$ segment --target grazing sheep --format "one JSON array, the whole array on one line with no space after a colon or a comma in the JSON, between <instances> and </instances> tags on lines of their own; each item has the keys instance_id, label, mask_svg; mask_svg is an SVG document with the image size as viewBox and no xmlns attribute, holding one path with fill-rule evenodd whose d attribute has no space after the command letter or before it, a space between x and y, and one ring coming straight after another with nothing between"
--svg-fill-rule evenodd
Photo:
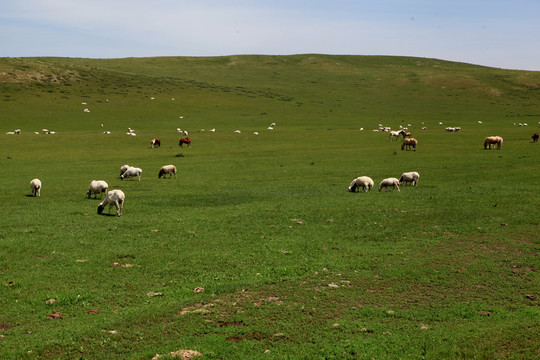
<instances>
[{"instance_id":1,"label":"grazing sheep","mask_svg":"<svg viewBox=\"0 0 540 360\"><path fill-rule=\"evenodd\" d=\"M414 138L406 138L403 142L401 148L403 151L406 146L409 150L412 145L413 151L417 150L416 149L416 148L418 141Z\"/></svg>"},{"instance_id":2,"label":"grazing sheep","mask_svg":"<svg viewBox=\"0 0 540 360\"><path fill-rule=\"evenodd\" d=\"M408 172L402 174L399 180L399 182L400 186L403 182L413 183L414 186L417 186L419 177L419 173L417 172Z\"/></svg>"},{"instance_id":3,"label":"grazing sheep","mask_svg":"<svg viewBox=\"0 0 540 360\"><path fill-rule=\"evenodd\" d=\"M142 169L133 167L129 167L120 177L122 181L125 178L131 177L138 176L140 182L141 178Z\"/></svg>"},{"instance_id":4,"label":"grazing sheep","mask_svg":"<svg viewBox=\"0 0 540 360\"><path fill-rule=\"evenodd\" d=\"M117 189L109 191L105 199L98 205L97 213L101 215L106 205L109 205L109 215L112 205L115 205L117 212L117 216L121 216L124 202L125 198L125 194L120 190Z\"/></svg>"},{"instance_id":5,"label":"grazing sheep","mask_svg":"<svg viewBox=\"0 0 540 360\"><path fill-rule=\"evenodd\" d=\"M42 184L40 180L36 178L36 179L31 180L30 185L32 191L32 195L35 197L40 197L40 191L42 187Z\"/></svg>"},{"instance_id":6,"label":"grazing sheep","mask_svg":"<svg viewBox=\"0 0 540 360\"><path fill-rule=\"evenodd\" d=\"M538 142L540 136L539 133L534 133L532 137L533 143Z\"/></svg>"},{"instance_id":7,"label":"grazing sheep","mask_svg":"<svg viewBox=\"0 0 540 360\"><path fill-rule=\"evenodd\" d=\"M17 129L15 130L14 131L15 134L20 134L21 132L21 130L19 129Z\"/></svg>"},{"instance_id":8,"label":"grazing sheep","mask_svg":"<svg viewBox=\"0 0 540 360\"><path fill-rule=\"evenodd\" d=\"M378 188L378 189L380 192L383 187L386 189L388 189L388 187L393 187L392 190L393 192L393 189L397 188L398 192L400 192L399 184L399 180L396 178L387 178L382 180Z\"/></svg>"},{"instance_id":9,"label":"grazing sheep","mask_svg":"<svg viewBox=\"0 0 540 360\"><path fill-rule=\"evenodd\" d=\"M127 165L123 165L120 170L120 177L123 173L124 175L124 173L130 166L126 164Z\"/></svg>"},{"instance_id":10,"label":"grazing sheep","mask_svg":"<svg viewBox=\"0 0 540 360\"><path fill-rule=\"evenodd\" d=\"M168 165L161 167L158 176L158 178L161 178L162 175L165 179L166 178L166 174L168 174L171 176L168 178L171 178L173 173L175 176L175 180L177 177L177 170L175 166L173 165Z\"/></svg>"},{"instance_id":11,"label":"grazing sheep","mask_svg":"<svg viewBox=\"0 0 540 360\"><path fill-rule=\"evenodd\" d=\"M353 180L348 188L349 193L350 192L354 192L361 187L363 188L363 192L369 192L374 185L374 184L373 180L369 177L365 176L361 176Z\"/></svg>"},{"instance_id":12,"label":"grazing sheep","mask_svg":"<svg viewBox=\"0 0 540 360\"><path fill-rule=\"evenodd\" d=\"M152 148L159 147L161 146L161 142L159 138L155 138L151 140L151 144Z\"/></svg>"},{"instance_id":13,"label":"grazing sheep","mask_svg":"<svg viewBox=\"0 0 540 360\"><path fill-rule=\"evenodd\" d=\"M97 193L101 194L100 195L100 200L101 198L103 193L107 194L108 186L108 185L105 181L101 180L93 180L90 185L89 189L87 193L89 199L91 196L91 194L94 194L94 198L97 198Z\"/></svg>"}]
</instances>

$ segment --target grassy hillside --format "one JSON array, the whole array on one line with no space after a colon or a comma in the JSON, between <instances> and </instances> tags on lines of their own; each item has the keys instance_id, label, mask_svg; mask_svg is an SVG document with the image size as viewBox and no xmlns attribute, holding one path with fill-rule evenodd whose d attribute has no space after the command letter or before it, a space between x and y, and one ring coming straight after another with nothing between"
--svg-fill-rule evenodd
<instances>
[{"instance_id":1,"label":"grassy hillside","mask_svg":"<svg viewBox=\"0 0 540 360\"><path fill-rule=\"evenodd\" d=\"M540 145L531 143L530 136L540 130L540 73L495 69L431 59L390 57L329 56L312 54L292 56L236 56L209 58L138 58L130 59L0 58L0 203L0 359L58 359L144 359L182 349L198 350L208 359L421 359L530 359L539 356L538 259ZM400 192L349 193L346 188L354 177L371 176L377 186L384 177L399 177L404 171L419 171L419 187L403 186ZM93 179L102 179L127 194L122 218L96 214L99 201L85 196ZM419 142L417 151L400 151L400 141L390 141L386 132L374 132L380 125L408 128ZM126 163L143 169L142 181L119 179L119 168ZM504 137L502 150L483 150L483 139L493 134ZM157 179L160 166L173 163L178 167L178 179ZM189 130L193 148L179 148L177 128ZM30 197L29 181L37 176L44 183L40 198ZM160 137L163 147L151 150L150 139ZM445 126L461 126L461 133L445 133ZM55 131L56 135L33 134L44 128ZM129 126L138 136L125 135ZM21 135L4 134L21 128ZM49 319L57 311L62 318Z\"/></svg>"}]
</instances>

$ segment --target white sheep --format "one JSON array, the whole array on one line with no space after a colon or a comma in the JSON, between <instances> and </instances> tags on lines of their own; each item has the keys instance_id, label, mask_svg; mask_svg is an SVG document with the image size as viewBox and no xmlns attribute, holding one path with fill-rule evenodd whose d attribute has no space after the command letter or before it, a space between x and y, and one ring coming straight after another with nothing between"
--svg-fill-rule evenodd
<instances>
[{"instance_id":1,"label":"white sheep","mask_svg":"<svg viewBox=\"0 0 540 360\"><path fill-rule=\"evenodd\" d=\"M40 180L36 178L36 179L31 180L30 185L32 191L32 195L35 197L40 197L40 191L42 187L42 184Z\"/></svg>"},{"instance_id":2,"label":"white sheep","mask_svg":"<svg viewBox=\"0 0 540 360\"><path fill-rule=\"evenodd\" d=\"M120 190L117 189L109 191L105 199L99 204L97 210L98 214L102 214L103 211L106 205L109 205L109 215L112 205L115 205L117 212L117 216L121 216L124 202L125 198L125 194Z\"/></svg>"},{"instance_id":3,"label":"white sheep","mask_svg":"<svg viewBox=\"0 0 540 360\"><path fill-rule=\"evenodd\" d=\"M94 194L94 198L97 198L97 193L101 194L100 195L100 200L101 198L103 193L107 194L108 186L108 185L105 181L101 180L93 180L90 185L89 189L87 193L89 199L91 196L91 194Z\"/></svg>"},{"instance_id":4,"label":"white sheep","mask_svg":"<svg viewBox=\"0 0 540 360\"><path fill-rule=\"evenodd\" d=\"M412 183L415 186L417 186L419 177L419 173L417 172L407 172L402 174L399 180L399 183L400 185L404 182Z\"/></svg>"},{"instance_id":5,"label":"white sheep","mask_svg":"<svg viewBox=\"0 0 540 360\"><path fill-rule=\"evenodd\" d=\"M140 182L141 178L142 169L133 167L130 167L119 177L123 180L125 178L129 177L138 176Z\"/></svg>"},{"instance_id":6,"label":"white sheep","mask_svg":"<svg viewBox=\"0 0 540 360\"><path fill-rule=\"evenodd\" d=\"M399 193L400 190L399 185L399 180L396 178L387 178L382 180L378 188L378 189L380 192L383 187L386 189L388 189L388 187L393 187L392 192L396 187Z\"/></svg>"},{"instance_id":7,"label":"white sheep","mask_svg":"<svg viewBox=\"0 0 540 360\"><path fill-rule=\"evenodd\" d=\"M126 164L127 165L123 165L120 170L120 177L130 166Z\"/></svg>"},{"instance_id":8,"label":"white sheep","mask_svg":"<svg viewBox=\"0 0 540 360\"><path fill-rule=\"evenodd\" d=\"M164 165L166 166L162 166L159 172L158 177L159 178L161 178L161 176L166 177L166 174L168 174L171 176L168 178L171 178L173 173L175 176L175 180L177 177L177 170L175 166L173 165Z\"/></svg>"},{"instance_id":9,"label":"white sheep","mask_svg":"<svg viewBox=\"0 0 540 360\"><path fill-rule=\"evenodd\" d=\"M361 187L362 187L364 192L369 192L374 185L374 184L373 180L369 177L365 176L361 176L353 180L348 188L349 193L350 192L354 192Z\"/></svg>"}]
</instances>

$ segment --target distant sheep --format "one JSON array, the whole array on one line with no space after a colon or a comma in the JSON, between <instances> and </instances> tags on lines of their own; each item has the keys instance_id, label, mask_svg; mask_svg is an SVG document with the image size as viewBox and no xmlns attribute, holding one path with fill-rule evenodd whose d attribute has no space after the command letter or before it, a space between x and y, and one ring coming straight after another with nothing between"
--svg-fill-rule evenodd
<instances>
[{"instance_id":1,"label":"distant sheep","mask_svg":"<svg viewBox=\"0 0 540 360\"><path fill-rule=\"evenodd\" d=\"M151 144L152 148L159 147L161 146L161 142L159 138L155 138L151 140Z\"/></svg>"},{"instance_id":2,"label":"distant sheep","mask_svg":"<svg viewBox=\"0 0 540 360\"><path fill-rule=\"evenodd\" d=\"M402 174L399 180L399 183L400 185L405 182L411 183L415 186L417 186L419 177L419 173L417 172L407 172Z\"/></svg>"},{"instance_id":3,"label":"distant sheep","mask_svg":"<svg viewBox=\"0 0 540 360\"><path fill-rule=\"evenodd\" d=\"M42 184L40 180L36 178L36 179L31 180L30 185L32 191L32 195L35 197L40 197L40 191L42 187Z\"/></svg>"},{"instance_id":4,"label":"distant sheep","mask_svg":"<svg viewBox=\"0 0 540 360\"><path fill-rule=\"evenodd\" d=\"M101 180L93 180L90 185L88 192L87 193L89 199L93 193L94 194L94 198L97 198L97 193L101 194L100 195L100 200L101 198L103 193L107 194L108 186L108 185L105 181Z\"/></svg>"},{"instance_id":5,"label":"distant sheep","mask_svg":"<svg viewBox=\"0 0 540 360\"><path fill-rule=\"evenodd\" d=\"M386 189L388 189L388 187L392 187L393 189L397 188L398 192L400 192L399 184L399 180L396 178L387 178L382 180L378 188L378 189L380 192L383 187Z\"/></svg>"},{"instance_id":6,"label":"distant sheep","mask_svg":"<svg viewBox=\"0 0 540 360\"><path fill-rule=\"evenodd\" d=\"M137 176L140 182L141 178L142 169L133 167L129 167L120 177L122 181L125 178L133 177Z\"/></svg>"},{"instance_id":7,"label":"distant sheep","mask_svg":"<svg viewBox=\"0 0 540 360\"><path fill-rule=\"evenodd\" d=\"M109 215L112 205L115 205L117 212L117 216L121 216L122 214L123 205L125 200L125 194L120 190L117 189L109 191L105 199L98 205L97 213L101 215L106 205L109 205Z\"/></svg>"},{"instance_id":8,"label":"distant sheep","mask_svg":"<svg viewBox=\"0 0 540 360\"><path fill-rule=\"evenodd\" d=\"M124 175L124 173L130 166L126 164L127 165L123 165L120 170L120 177L123 173Z\"/></svg>"},{"instance_id":9,"label":"distant sheep","mask_svg":"<svg viewBox=\"0 0 540 360\"><path fill-rule=\"evenodd\" d=\"M166 165L162 167L161 168L159 172L158 177L159 178L163 177L166 178L166 174L167 174L171 175L168 177L171 178L173 173L175 176L175 180L177 177L177 170L175 166L173 165Z\"/></svg>"},{"instance_id":10,"label":"distant sheep","mask_svg":"<svg viewBox=\"0 0 540 360\"><path fill-rule=\"evenodd\" d=\"M363 188L363 192L369 192L374 185L374 184L373 180L369 177L365 176L361 176L353 180L348 188L349 193L350 192L354 192L361 187Z\"/></svg>"},{"instance_id":11,"label":"distant sheep","mask_svg":"<svg viewBox=\"0 0 540 360\"><path fill-rule=\"evenodd\" d=\"M536 133L532 135L532 137L533 143L538 142L540 136L539 133Z\"/></svg>"}]
</instances>

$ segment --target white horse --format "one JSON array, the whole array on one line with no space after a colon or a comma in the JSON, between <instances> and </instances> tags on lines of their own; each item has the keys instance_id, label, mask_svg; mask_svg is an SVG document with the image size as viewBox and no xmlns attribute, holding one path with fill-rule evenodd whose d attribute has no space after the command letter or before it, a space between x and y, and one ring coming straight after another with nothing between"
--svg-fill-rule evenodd
<instances>
[{"instance_id":1,"label":"white horse","mask_svg":"<svg viewBox=\"0 0 540 360\"><path fill-rule=\"evenodd\" d=\"M394 137L398 139L396 140L399 140L399 136L401 135L405 136L405 132L402 130L398 130L400 131L390 131L389 139L392 141Z\"/></svg>"}]
</instances>

